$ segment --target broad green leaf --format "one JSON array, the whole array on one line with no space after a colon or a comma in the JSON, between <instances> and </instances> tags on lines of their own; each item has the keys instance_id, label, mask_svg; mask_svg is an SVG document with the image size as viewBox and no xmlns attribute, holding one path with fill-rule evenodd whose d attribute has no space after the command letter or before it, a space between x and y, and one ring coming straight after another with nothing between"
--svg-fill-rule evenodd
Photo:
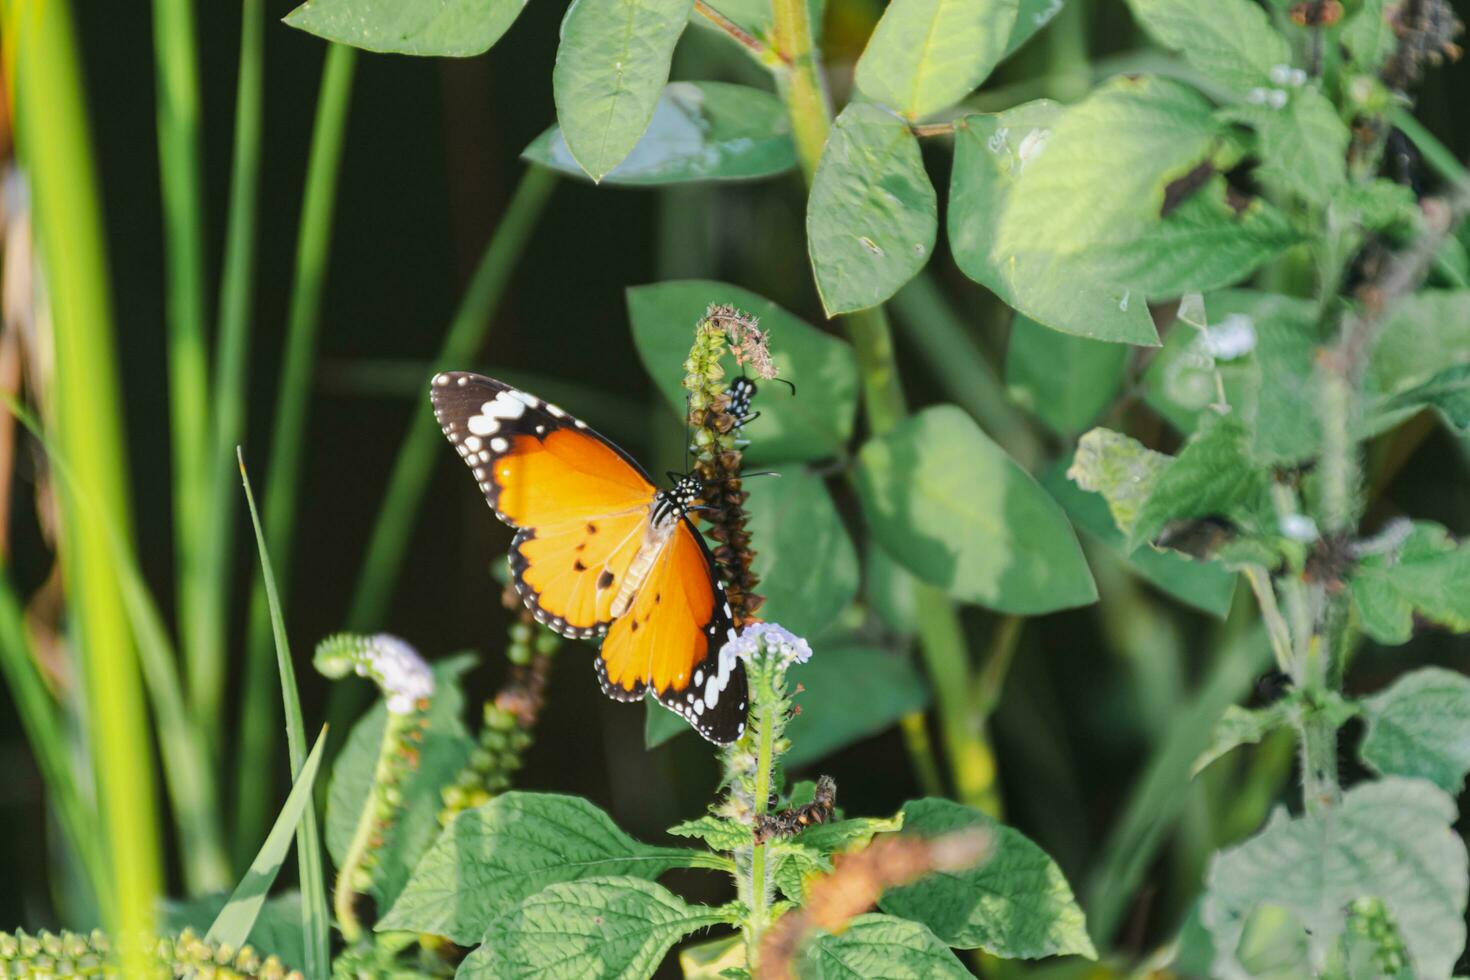
<instances>
[{"instance_id":1,"label":"broad green leaf","mask_svg":"<svg viewBox=\"0 0 1470 980\"><path fill-rule=\"evenodd\" d=\"M263 956L274 955L287 967L294 967L304 962L302 923L303 910L300 893L292 889L268 898L261 907L246 941ZM175 935L187 928L202 936L208 932L211 924L228 902L229 896L219 893L184 899L167 899L161 905L162 919L160 930L162 934Z\"/></svg>"},{"instance_id":2,"label":"broad green leaf","mask_svg":"<svg viewBox=\"0 0 1470 980\"><path fill-rule=\"evenodd\" d=\"M1066 512L1074 525L1094 537L1152 585L1186 604L1221 619L1229 612L1235 590L1236 575L1217 561L1200 560L1171 549L1160 550L1145 546L1128 551L1127 540L1109 512L1107 501L1099 494L1085 491L1066 478L1064 464L1059 463L1045 474L1042 484Z\"/></svg>"},{"instance_id":3,"label":"broad green leaf","mask_svg":"<svg viewBox=\"0 0 1470 980\"><path fill-rule=\"evenodd\" d=\"M1191 770L1191 775L1196 775L1212 763L1242 745L1256 744L1272 732L1290 723L1292 706L1286 701L1279 701L1265 709L1248 709L1234 705L1229 706L1216 724L1209 748L1196 759Z\"/></svg>"},{"instance_id":4,"label":"broad green leaf","mask_svg":"<svg viewBox=\"0 0 1470 980\"><path fill-rule=\"evenodd\" d=\"M1017 0L892 0L884 11L855 68L855 83L862 94L916 120L952 105L979 86L1006 51L1017 18Z\"/></svg>"},{"instance_id":5,"label":"broad green leaf","mask_svg":"<svg viewBox=\"0 0 1470 980\"><path fill-rule=\"evenodd\" d=\"M972 975L949 948L921 924L882 914L866 914L853 919L846 929L836 935L821 934L808 943L803 951L801 976L813 980L866 980L877 976L894 980L929 980L936 977L963 980Z\"/></svg>"},{"instance_id":6,"label":"broad green leaf","mask_svg":"<svg viewBox=\"0 0 1470 980\"><path fill-rule=\"evenodd\" d=\"M1361 710L1366 722L1366 731L1359 750L1362 759L1380 774L1427 779L1449 793L1458 795L1463 787L1465 774L1470 771L1470 679L1462 674L1428 666L1403 675L1388 689L1361 702Z\"/></svg>"},{"instance_id":7,"label":"broad green leaf","mask_svg":"<svg viewBox=\"0 0 1470 980\"><path fill-rule=\"evenodd\" d=\"M1415 618L1458 632L1470 631L1470 548L1451 539L1443 527L1429 522L1415 522L1405 541L1385 554L1365 555L1349 578L1355 610L1363 630L1379 643L1402 644L1412 636Z\"/></svg>"},{"instance_id":8,"label":"broad green leaf","mask_svg":"<svg viewBox=\"0 0 1470 980\"><path fill-rule=\"evenodd\" d=\"M727 852L752 843L752 831L750 827L735 820L717 817L711 814L707 814L699 818L677 824L667 830L671 835L702 840L711 850Z\"/></svg>"},{"instance_id":9,"label":"broad green leaf","mask_svg":"<svg viewBox=\"0 0 1470 980\"><path fill-rule=\"evenodd\" d=\"M683 980L727 980L724 971L742 969L746 966L745 945L743 936L736 934L684 946L680 949L678 959Z\"/></svg>"},{"instance_id":10,"label":"broad green leaf","mask_svg":"<svg viewBox=\"0 0 1470 980\"><path fill-rule=\"evenodd\" d=\"M1413 187L1388 178L1379 177L1368 181L1343 184L1337 188L1329 203L1334 213L1333 217L1341 216L1372 231L1393 231L1395 235L1412 233L1423 221ZM1459 245L1455 240L1451 239L1446 244Z\"/></svg>"},{"instance_id":11,"label":"broad green leaf","mask_svg":"<svg viewBox=\"0 0 1470 980\"><path fill-rule=\"evenodd\" d=\"M1187 442L1173 462L1159 475L1148 498L1140 509L1129 539L1134 546L1151 541L1173 521L1207 517L1253 514L1262 508L1267 488L1267 475L1248 455L1248 433L1239 421L1226 415L1204 427Z\"/></svg>"},{"instance_id":12,"label":"broad green leaf","mask_svg":"<svg viewBox=\"0 0 1470 980\"><path fill-rule=\"evenodd\" d=\"M1264 105L1238 105L1225 110L1225 117L1247 123L1257 132L1259 164L1254 171L1255 178L1262 186L1315 203L1325 202L1347 183L1346 159L1350 133L1331 101L1314 87L1292 90L1287 104L1279 109Z\"/></svg>"},{"instance_id":13,"label":"broad green leaf","mask_svg":"<svg viewBox=\"0 0 1470 980\"><path fill-rule=\"evenodd\" d=\"M796 158L786 110L777 97L756 88L717 82L671 82L663 89L646 130L627 156L603 177L603 183L640 186L706 181L759 178L779 174L796 167ZM586 175L570 151L559 126L553 126L531 143L522 154L523 158L573 176Z\"/></svg>"},{"instance_id":14,"label":"broad green leaf","mask_svg":"<svg viewBox=\"0 0 1470 980\"><path fill-rule=\"evenodd\" d=\"M1271 25L1265 11L1254 0L1213 0L1205 4L1191 0L1129 0L1129 4L1139 22L1160 44L1181 53L1187 61L1202 73L1240 92L1271 83L1272 68L1290 63L1291 53L1287 42Z\"/></svg>"},{"instance_id":15,"label":"broad green leaf","mask_svg":"<svg viewBox=\"0 0 1470 980\"><path fill-rule=\"evenodd\" d=\"M1392 395L1429 380L1451 366L1470 363L1470 290L1423 290L1400 298L1388 308L1379 332L1379 340L1369 361L1369 381L1384 395Z\"/></svg>"},{"instance_id":16,"label":"broad green leaf","mask_svg":"<svg viewBox=\"0 0 1470 980\"><path fill-rule=\"evenodd\" d=\"M1004 57L1009 57L1056 17L1063 10L1064 0L1020 0L1016 16Z\"/></svg>"},{"instance_id":17,"label":"broad green leaf","mask_svg":"<svg viewBox=\"0 0 1470 980\"><path fill-rule=\"evenodd\" d=\"M286 858L303 815L312 804L312 790L322 757L326 740L324 731L318 737L266 839L247 871L209 927L205 937L209 941L239 947L249 938L267 902L267 895ZM298 937L302 918L297 917Z\"/></svg>"},{"instance_id":18,"label":"broad green leaf","mask_svg":"<svg viewBox=\"0 0 1470 980\"><path fill-rule=\"evenodd\" d=\"M692 906L657 884L633 877L600 877L554 884L529 897L494 920L485 932L483 943L463 962L455 976L468 980L515 977L552 979L589 977L642 980L652 975L670 948L686 934L730 921L723 912L703 906Z\"/></svg>"},{"instance_id":19,"label":"broad green leaf","mask_svg":"<svg viewBox=\"0 0 1470 980\"><path fill-rule=\"evenodd\" d=\"M1356 786L1344 795L1341 803L1311 817L1273 819L1258 836L1216 855L1209 869L1202 918L1215 938L1214 976L1245 978L1236 950L1251 911L1267 905L1287 910L1299 919L1318 958L1335 944L1344 927L1344 909L1357 898L1372 897L1383 900L1407 948L1415 977L1448 977L1465 944L1467 861L1464 843L1451 827L1456 818L1454 801L1440 789L1425 781L1389 778Z\"/></svg>"},{"instance_id":20,"label":"broad green leaf","mask_svg":"<svg viewBox=\"0 0 1470 980\"><path fill-rule=\"evenodd\" d=\"M691 851L643 845L624 834L605 813L580 797L512 791L455 817L421 861L395 904L376 928L380 931L413 931L445 936L463 946L477 942L489 924L508 907L552 884L599 876L628 875L653 878L671 868L689 865Z\"/></svg>"},{"instance_id":21,"label":"broad green leaf","mask_svg":"<svg viewBox=\"0 0 1470 980\"><path fill-rule=\"evenodd\" d=\"M1426 405L1436 409L1448 425L1462 432L1470 428L1470 365L1462 364L1447 369L1424 383L1385 400L1381 407L1390 411L1401 409L1411 409Z\"/></svg>"},{"instance_id":22,"label":"broad green leaf","mask_svg":"<svg viewBox=\"0 0 1470 980\"><path fill-rule=\"evenodd\" d=\"M397 787L402 799L382 845L376 849L372 892L380 908L389 908L401 892L418 861L440 833L441 788L451 783L467 762L475 747L462 722L464 701L457 679L476 662L472 653L434 664L435 687L416 769ZM381 700L355 725L335 763L328 793L325 823L325 844L336 866L342 866L371 787L386 724L386 709Z\"/></svg>"},{"instance_id":23,"label":"broad green leaf","mask_svg":"<svg viewBox=\"0 0 1470 980\"><path fill-rule=\"evenodd\" d=\"M647 696L645 700L645 711L644 744L646 749L653 749L676 736L692 730L689 725L680 715L665 707L652 696Z\"/></svg>"},{"instance_id":24,"label":"broad green leaf","mask_svg":"<svg viewBox=\"0 0 1470 980\"><path fill-rule=\"evenodd\" d=\"M754 404L761 416L744 428L751 443L744 456L749 464L820 459L840 453L852 435L857 401L858 378L855 356L849 344L814 328L771 301L738 287L707 280L684 280L630 288L626 295L635 346L655 384L681 419L685 416L685 397L680 366L687 357L696 326L711 304L729 303L758 318L769 335L770 348L780 377L791 381L798 388L794 396L782 383L762 383ZM723 361L729 378L739 374L731 356Z\"/></svg>"},{"instance_id":25,"label":"broad green leaf","mask_svg":"<svg viewBox=\"0 0 1470 980\"><path fill-rule=\"evenodd\" d=\"M821 476L797 465L776 469L778 476L747 482L749 529L757 546L752 570L760 577L760 592L768 598L760 613L766 621L777 622L801 636L812 637L824 630L852 602L858 591L858 558ZM784 392L772 391L772 397L782 397Z\"/></svg>"},{"instance_id":26,"label":"broad green leaf","mask_svg":"<svg viewBox=\"0 0 1470 980\"><path fill-rule=\"evenodd\" d=\"M904 828L904 814L901 812L890 818L863 817L844 819L811 826L801 832L793 839L805 846L826 854L832 854L864 847L879 833L896 832Z\"/></svg>"},{"instance_id":27,"label":"broad green leaf","mask_svg":"<svg viewBox=\"0 0 1470 980\"><path fill-rule=\"evenodd\" d=\"M935 873L913 884L886 892L878 902L884 912L923 923L945 944L961 948L982 948L1000 957L1032 959L1048 956L1076 954L1095 959L1096 952L1086 930L1085 919L1062 872L1041 849L1015 829L999 825L980 811L947 800L923 799L904 805L905 832L930 837L968 828L984 828L996 835L993 853L983 864L962 873Z\"/></svg>"},{"instance_id":28,"label":"broad green leaf","mask_svg":"<svg viewBox=\"0 0 1470 980\"><path fill-rule=\"evenodd\" d=\"M771 869L771 877L779 892L793 902L802 903L805 899L806 887L813 878L831 872L832 864L831 859L817 849L790 840L778 840L768 845L767 851Z\"/></svg>"},{"instance_id":29,"label":"broad green leaf","mask_svg":"<svg viewBox=\"0 0 1470 980\"><path fill-rule=\"evenodd\" d=\"M911 634L918 631L918 623L915 595L916 580L904 567L891 558L883 548L870 539L864 545L864 599L888 627L898 632Z\"/></svg>"},{"instance_id":30,"label":"broad green leaf","mask_svg":"<svg viewBox=\"0 0 1470 980\"><path fill-rule=\"evenodd\" d=\"M484 53L506 33L524 8L526 0L308 0L285 17L285 23L328 40L371 51L417 55L465 57Z\"/></svg>"},{"instance_id":31,"label":"broad green leaf","mask_svg":"<svg viewBox=\"0 0 1470 980\"><path fill-rule=\"evenodd\" d=\"M1005 374L1008 390L1016 401L1031 411L1058 435L1070 437L1088 427L1114 399L1122 383L1128 348L1123 345L1106 343L1068 335L1043 327L1024 315L1013 317L1006 355Z\"/></svg>"},{"instance_id":32,"label":"broad green leaf","mask_svg":"<svg viewBox=\"0 0 1470 980\"><path fill-rule=\"evenodd\" d=\"M553 73L553 85L558 121L570 154L595 182L601 180L629 155L648 127L668 78L673 50L693 10L693 0L573 0L563 20Z\"/></svg>"},{"instance_id":33,"label":"broad green leaf","mask_svg":"<svg viewBox=\"0 0 1470 980\"><path fill-rule=\"evenodd\" d=\"M1042 99L993 115L970 115L957 122L947 228L952 251L961 271L1019 309L1023 305L1045 325L1075 335L1109 341L1148 344L1158 341L1146 304L1122 302L1122 292L1072 276L1056 278L1050 291L1037 290L1034 295L1019 296L1011 289L1008 258L991 254L1002 218L1019 175L1042 154L1063 111L1061 104ZM1073 316L1074 309L1087 312L1085 316ZM1039 316L1043 309L1056 315Z\"/></svg>"},{"instance_id":34,"label":"broad green leaf","mask_svg":"<svg viewBox=\"0 0 1470 980\"><path fill-rule=\"evenodd\" d=\"M970 417L957 407L945 405L924 410L884 435L869 441L860 452L857 481L863 509L874 536L895 559L921 578L945 589L950 595L1009 613L1035 614L1094 602L1096 592L1075 535L1063 512L1031 476L983 433Z\"/></svg>"},{"instance_id":35,"label":"broad green leaf","mask_svg":"<svg viewBox=\"0 0 1470 980\"><path fill-rule=\"evenodd\" d=\"M1369 72L1376 72L1392 53L1398 43L1398 38L1386 15L1387 0L1365 0L1355 12L1345 19L1338 36L1340 42L1360 69Z\"/></svg>"},{"instance_id":36,"label":"broad green leaf","mask_svg":"<svg viewBox=\"0 0 1470 980\"><path fill-rule=\"evenodd\" d=\"M1155 489L1161 476L1173 462L1173 458L1149 449L1130 437L1107 428L1096 428L1083 435L1079 441L1067 477L1083 490L1102 495L1116 526L1122 534L1130 537L1141 513Z\"/></svg>"},{"instance_id":37,"label":"broad green leaf","mask_svg":"<svg viewBox=\"0 0 1470 980\"><path fill-rule=\"evenodd\" d=\"M918 141L903 119L876 105L853 102L837 117L817 169L808 200L806 224L809 251L822 304L829 316L874 306L888 299L926 264L933 249L937 226L937 199L924 167Z\"/></svg>"},{"instance_id":38,"label":"broad green leaf","mask_svg":"<svg viewBox=\"0 0 1470 980\"><path fill-rule=\"evenodd\" d=\"M793 669L791 682L800 682L806 690L795 698L802 711L788 723L786 734L792 744L782 760L789 766L811 763L853 743L886 730L906 714L926 708L930 690L909 657L865 646L850 645L818 648L809 662Z\"/></svg>"}]
</instances>

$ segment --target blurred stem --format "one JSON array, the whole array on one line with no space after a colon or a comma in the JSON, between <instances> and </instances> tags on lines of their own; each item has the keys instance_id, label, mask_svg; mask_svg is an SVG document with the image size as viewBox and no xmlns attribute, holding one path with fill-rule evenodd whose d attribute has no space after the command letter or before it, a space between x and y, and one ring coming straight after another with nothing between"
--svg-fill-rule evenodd
<instances>
[{"instance_id":1,"label":"blurred stem","mask_svg":"<svg viewBox=\"0 0 1470 980\"><path fill-rule=\"evenodd\" d=\"M363 927L353 907L359 890L357 882L363 859L369 852L374 836L382 832L378 828L381 817L380 806L390 784L396 756L400 751L406 736L418 723L418 714L388 711L371 784L373 788L367 795L355 829L337 874L333 900L333 908L342 938L349 947L357 943L363 936Z\"/></svg>"},{"instance_id":2,"label":"blurred stem","mask_svg":"<svg viewBox=\"0 0 1470 980\"><path fill-rule=\"evenodd\" d=\"M202 602L207 604L200 630L209 630L203 646L222 662L227 660L229 605L237 496L234 456L244 434L259 190L263 96L264 0L242 0L235 128L229 210L224 253L219 318L219 339L214 367L213 427L207 476L209 493Z\"/></svg>"},{"instance_id":3,"label":"blurred stem","mask_svg":"<svg viewBox=\"0 0 1470 980\"><path fill-rule=\"evenodd\" d=\"M380 627L402 566L407 544L432 471L432 464L442 440L425 398L416 399L412 422L398 453L369 542L346 621L346 629L360 631ZM445 369L460 368L472 360L483 345L511 274L523 254L558 178L553 171L530 165L523 173L486 247L447 330L429 376Z\"/></svg>"},{"instance_id":4,"label":"blurred stem","mask_svg":"<svg viewBox=\"0 0 1470 980\"><path fill-rule=\"evenodd\" d=\"M322 290L326 272L341 154L346 130L355 61L355 48L333 44L328 47L320 86L298 233L296 266L264 501L264 524L268 548L280 570L281 587L289 588L297 490L311 384L315 365ZM272 757L276 735L276 722L269 610L261 587L252 590L239 756L235 853L238 865L247 866L264 831L272 806Z\"/></svg>"},{"instance_id":5,"label":"blurred stem","mask_svg":"<svg viewBox=\"0 0 1470 980\"><path fill-rule=\"evenodd\" d=\"M940 797L944 795L943 781L939 770L923 712L915 711L902 717L900 721L903 738L921 795L929 797Z\"/></svg>"},{"instance_id":6,"label":"blurred stem","mask_svg":"<svg viewBox=\"0 0 1470 980\"><path fill-rule=\"evenodd\" d=\"M226 664L216 644L207 579L210 530L207 523L209 449L208 350L206 315L205 239L200 104L194 14L191 0L153 0L153 27L156 66L159 167L164 215L167 294L169 391L174 479L174 503L180 627L187 664L187 688L194 721L215 751Z\"/></svg>"},{"instance_id":7,"label":"blurred stem","mask_svg":"<svg viewBox=\"0 0 1470 980\"><path fill-rule=\"evenodd\" d=\"M1397 106L1390 110L1388 118L1393 125L1404 133L1420 152L1428 166L1449 183L1463 188L1470 187L1470 174L1450 150L1414 117L1408 106Z\"/></svg>"},{"instance_id":8,"label":"blurred stem","mask_svg":"<svg viewBox=\"0 0 1470 980\"><path fill-rule=\"evenodd\" d=\"M993 753L968 703L971 684L963 630L956 608L938 588L916 580L915 591L921 646L933 688L958 800L998 814L999 802ZM800 161L808 186L814 176L830 127L830 103L818 67L806 0L772 0L775 48L787 64L776 72L779 88L788 111ZM863 386L865 415L872 435L880 435L894 428L908 413L896 362L890 325L881 305L845 316L842 322L856 353Z\"/></svg>"},{"instance_id":9,"label":"blurred stem","mask_svg":"<svg viewBox=\"0 0 1470 980\"><path fill-rule=\"evenodd\" d=\"M106 921L119 935L153 933L155 903L162 883L154 789L153 754L137 665L116 572L108 558L108 523L131 543L126 463L103 221L70 6L65 0L9 0L5 6L7 50L12 54L18 149L33 183L33 208L52 313L55 372L52 418L58 445L75 464L78 483L94 495L98 508L80 508L74 494L61 492L62 557L71 621L86 683L86 710L101 821L98 835L111 866ZM137 944L125 957L124 973L141 976L145 968L143 947Z\"/></svg>"},{"instance_id":10,"label":"blurred stem","mask_svg":"<svg viewBox=\"0 0 1470 980\"><path fill-rule=\"evenodd\" d=\"M1044 458L1041 443L1024 414L1009 400L1002 378L982 354L966 326L942 292L931 270L921 272L892 299L899 324L953 400L971 414L1004 450L1030 471Z\"/></svg>"},{"instance_id":11,"label":"blurred stem","mask_svg":"<svg viewBox=\"0 0 1470 980\"><path fill-rule=\"evenodd\" d=\"M1006 615L998 618L995 624L990 651L975 681L973 699L976 713L983 719L988 719L998 705L1009 669L1026 623L1024 616Z\"/></svg>"},{"instance_id":12,"label":"blurred stem","mask_svg":"<svg viewBox=\"0 0 1470 980\"><path fill-rule=\"evenodd\" d=\"M757 966L758 951L766 928L769 924L767 904L770 896L770 888L765 871L766 844L762 842L753 845L751 859L750 907L749 928L747 932L747 963ZM772 711L770 698L766 698L760 706L761 711L754 798L755 824L768 812L771 794L773 746L777 724Z\"/></svg>"}]
</instances>

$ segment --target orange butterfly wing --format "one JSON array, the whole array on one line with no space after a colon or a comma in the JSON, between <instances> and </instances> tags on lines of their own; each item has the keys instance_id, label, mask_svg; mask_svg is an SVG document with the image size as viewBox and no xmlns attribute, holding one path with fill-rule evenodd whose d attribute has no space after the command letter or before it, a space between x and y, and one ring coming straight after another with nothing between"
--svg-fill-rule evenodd
<instances>
[{"instance_id":1,"label":"orange butterfly wing","mask_svg":"<svg viewBox=\"0 0 1470 980\"><path fill-rule=\"evenodd\" d=\"M663 703L685 716L706 738L723 743L737 738L744 725L746 690L742 664L719 665L719 649L733 633L717 566L697 531L682 517L660 551L624 615L614 620L611 609L648 529L656 490L640 466L612 443L555 406L493 379L458 372L436 375L430 396L441 428L471 470L497 517L516 529L509 562L517 590L540 622L573 639L608 634L598 665L604 691L612 697L633 701L649 686Z\"/></svg>"}]
</instances>

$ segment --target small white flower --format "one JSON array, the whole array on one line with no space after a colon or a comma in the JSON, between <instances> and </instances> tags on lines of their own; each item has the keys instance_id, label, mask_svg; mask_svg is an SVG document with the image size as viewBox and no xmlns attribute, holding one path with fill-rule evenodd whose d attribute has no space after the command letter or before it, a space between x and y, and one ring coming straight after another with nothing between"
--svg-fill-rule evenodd
<instances>
[{"instance_id":1,"label":"small white flower","mask_svg":"<svg viewBox=\"0 0 1470 980\"><path fill-rule=\"evenodd\" d=\"M807 642L779 625L772 623L757 623L745 628L736 639L730 641L722 648L720 656L723 670L727 657L739 657L749 662L761 655L780 658L784 667L796 663L805 663L810 659L812 652Z\"/></svg>"},{"instance_id":2,"label":"small white flower","mask_svg":"<svg viewBox=\"0 0 1470 980\"><path fill-rule=\"evenodd\" d=\"M1246 97L1248 102L1259 105L1266 103L1268 96L1268 91L1263 87L1256 87L1249 90Z\"/></svg>"},{"instance_id":3,"label":"small white flower","mask_svg":"<svg viewBox=\"0 0 1470 980\"><path fill-rule=\"evenodd\" d=\"M384 692L388 711L395 714L407 714L415 711L418 701L432 697L434 690L434 679L429 666L407 642L391 634L381 633L370 637L366 655L369 670Z\"/></svg>"},{"instance_id":4,"label":"small white flower","mask_svg":"<svg viewBox=\"0 0 1470 980\"><path fill-rule=\"evenodd\" d=\"M1243 314L1234 313L1227 316L1215 327L1206 329L1201 336L1199 342L1204 353L1217 360L1234 360L1251 352L1256 345L1257 339L1252 318Z\"/></svg>"},{"instance_id":5,"label":"small white flower","mask_svg":"<svg viewBox=\"0 0 1470 980\"><path fill-rule=\"evenodd\" d=\"M1266 100L1270 108L1278 110L1283 108L1287 104L1288 98L1287 92L1282 89L1272 89L1268 92Z\"/></svg>"},{"instance_id":6,"label":"small white flower","mask_svg":"<svg viewBox=\"0 0 1470 980\"><path fill-rule=\"evenodd\" d=\"M1306 543L1314 541L1319 537L1318 529L1312 518L1306 515L1297 513L1284 515L1280 519L1279 528L1282 535L1291 540Z\"/></svg>"},{"instance_id":7,"label":"small white flower","mask_svg":"<svg viewBox=\"0 0 1470 980\"><path fill-rule=\"evenodd\" d=\"M1292 76L1292 67L1286 64L1278 64L1271 67L1268 73L1269 77L1273 84L1278 85L1284 85L1288 84Z\"/></svg>"}]
</instances>

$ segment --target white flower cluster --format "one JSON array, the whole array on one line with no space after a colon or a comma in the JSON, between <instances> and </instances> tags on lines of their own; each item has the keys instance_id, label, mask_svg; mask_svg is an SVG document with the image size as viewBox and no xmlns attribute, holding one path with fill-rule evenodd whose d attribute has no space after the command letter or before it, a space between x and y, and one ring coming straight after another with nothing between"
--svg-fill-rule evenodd
<instances>
[{"instance_id":1,"label":"white flower cluster","mask_svg":"<svg viewBox=\"0 0 1470 980\"><path fill-rule=\"evenodd\" d=\"M385 695L387 710L395 714L407 714L415 711L418 701L432 697L434 690L434 679L428 663L405 641L391 634L381 633L369 637L362 657L355 661L354 670L358 675L371 677L380 687Z\"/></svg>"},{"instance_id":2,"label":"white flower cluster","mask_svg":"<svg viewBox=\"0 0 1470 980\"><path fill-rule=\"evenodd\" d=\"M807 641L775 623L758 623L746 627L737 638L726 643L721 652L722 667L727 658L739 657L749 663L759 656L767 658L779 658L782 668L795 663L806 663L813 654Z\"/></svg>"},{"instance_id":3,"label":"white flower cluster","mask_svg":"<svg viewBox=\"0 0 1470 980\"><path fill-rule=\"evenodd\" d=\"M1286 106L1289 98L1286 88L1300 88L1307 82L1307 76L1305 70L1284 64L1278 64L1269 69L1269 78L1275 87L1270 88L1262 87L1252 88L1247 94L1247 100L1253 104L1265 105L1278 110Z\"/></svg>"},{"instance_id":4,"label":"white flower cluster","mask_svg":"<svg viewBox=\"0 0 1470 980\"><path fill-rule=\"evenodd\" d=\"M1228 314L1217 326L1205 328L1198 341L1204 353L1216 360L1234 360L1251 352L1256 345L1257 338L1252 317L1239 313Z\"/></svg>"}]
</instances>

